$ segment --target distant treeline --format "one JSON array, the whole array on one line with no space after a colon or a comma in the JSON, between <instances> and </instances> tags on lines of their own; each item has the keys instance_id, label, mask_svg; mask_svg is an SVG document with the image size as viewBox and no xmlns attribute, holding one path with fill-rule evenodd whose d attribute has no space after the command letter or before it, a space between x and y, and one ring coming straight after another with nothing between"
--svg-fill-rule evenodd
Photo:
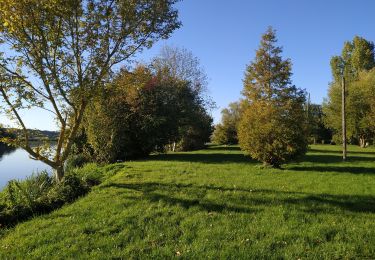
<instances>
[{"instance_id":1,"label":"distant treeline","mask_svg":"<svg viewBox=\"0 0 375 260\"><path fill-rule=\"evenodd\" d=\"M45 140L47 139L51 141L55 141L58 139L59 133L60 132L44 130L28 129L28 133L30 137L29 140L32 141L40 141ZM12 128L0 128L0 138L9 137L9 138L16 137L18 137L17 136L22 138L24 132L20 129Z\"/></svg>"}]
</instances>

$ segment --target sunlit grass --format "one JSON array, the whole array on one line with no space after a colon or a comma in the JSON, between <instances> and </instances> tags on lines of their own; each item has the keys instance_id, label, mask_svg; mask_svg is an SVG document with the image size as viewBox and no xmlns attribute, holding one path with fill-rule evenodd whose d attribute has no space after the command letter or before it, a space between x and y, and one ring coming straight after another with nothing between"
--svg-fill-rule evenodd
<instances>
[{"instance_id":1,"label":"sunlit grass","mask_svg":"<svg viewBox=\"0 0 375 260\"><path fill-rule=\"evenodd\" d=\"M375 148L361 149L353 146L349 147L349 160L343 163L339 146L315 145L301 161L289 164L282 169L262 169L260 164L243 156L238 147L211 147L203 151L152 156L150 160L129 162L115 167L119 173L93 190L89 195L68 206L47 215L35 218L7 231L0 240L0 258L91 258L103 259L112 258L168 258L178 256L185 258L285 258L289 259L308 258L374 258L375 251Z\"/></svg>"}]
</instances>

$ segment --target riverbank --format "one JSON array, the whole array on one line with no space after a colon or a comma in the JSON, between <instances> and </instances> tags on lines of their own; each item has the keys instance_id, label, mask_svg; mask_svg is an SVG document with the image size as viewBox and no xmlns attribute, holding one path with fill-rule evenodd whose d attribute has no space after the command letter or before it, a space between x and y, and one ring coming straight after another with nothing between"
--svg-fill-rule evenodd
<instances>
[{"instance_id":1,"label":"riverbank","mask_svg":"<svg viewBox=\"0 0 375 260\"><path fill-rule=\"evenodd\" d=\"M118 173L92 190L87 196L50 214L38 217L6 231L0 239L0 258L88 258L92 259L115 258L171 258L177 256L189 258L285 258L289 259L306 258L373 258L375 254L375 185L375 148L361 149L350 145L348 162L341 163L340 146L311 146L310 152L300 162L287 165L284 170L262 169L259 164L244 157L238 147L212 147L201 151L152 156L149 160L121 163L112 169Z\"/></svg>"},{"instance_id":2,"label":"riverbank","mask_svg":"<svg viewBox=\"0 0 375 260\"><path fill-rule=\"evenodd\" d=\"M34 160L30 158L27 152L20 148L8 147L4 145L0 147L0 192L10 180L14 179L21 180L33 174L38 172L45 171L51 172L51 168L47 165L40 161Z\"/></svg>"}]
</instances>

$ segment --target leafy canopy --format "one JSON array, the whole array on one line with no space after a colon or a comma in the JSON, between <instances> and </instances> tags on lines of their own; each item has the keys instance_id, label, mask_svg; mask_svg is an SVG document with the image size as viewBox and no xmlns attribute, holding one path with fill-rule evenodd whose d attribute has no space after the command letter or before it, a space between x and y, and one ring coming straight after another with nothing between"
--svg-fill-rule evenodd
<instances>
[{"instance_id":1,"label":"leafy canopy","mask_svg":"<svg viewBox=\"0 0 375 260\"><path fill-rule=\"evenodd\" d=\"M369 126L369 118L370 108L374 99L371 100L370 82L371 76L374 72L369 71L375 67L375 55L373 42L357 36L350 42L345 42L341 56L334 56L331 60L331 65L333 80L329 87L328 96L323 105L323 110L326 116L325 121L326 125L334 130L334 139L340 142L342 125L341 121L342 91L342 77L345 77L346 85L346 116L347 134L352 143L360 143L362 147L368 139L372 137L374 133Z\"/></svg>"},{"instance_id":2,"label":"leafy canopy","mask_svg":"<svg viewBox=\"0 0 375 260\"><path fill-rule=\"evenodd\" d=\"M10 116L23 130L23 135L11 143L23 148L35 159L41 160L56 169L58 180L63 176L63 164L70 152L75 137L81 123L84 112L89 102L112 76L112 67L127 60L135 53L145 48L151 47L153 43L161 38L168 38L173 31L181 25L177 19L178 12L172 7L177 0L84 0L5 0L0 2L0 39L1 49L6 51L0 53L0 91L3 98L6 110ZM60 132L60 136L56 148L53 152L30 147L28 130L22 118L21 110L33 107L46 110L53 114ZM51 146L45 146L51 150Z\"/></svg>"}]
</instances>

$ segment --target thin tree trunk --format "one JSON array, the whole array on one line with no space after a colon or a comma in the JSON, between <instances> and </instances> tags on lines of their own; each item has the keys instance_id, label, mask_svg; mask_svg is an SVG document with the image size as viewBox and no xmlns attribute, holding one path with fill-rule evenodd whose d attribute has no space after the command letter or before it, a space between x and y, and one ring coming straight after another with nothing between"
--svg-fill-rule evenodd
<instances>
[{"instance_id":1,"label":"thin tree trunk","mask_svg":"<svg viewBox=\"0 0 375 260\"><path fill-rule=\"evenodd\" d=\"M55 177L58 182L62 182L61 181L64 176L64 167L62 166L58 166L52 171L54 171Z\"/></svg>"},{"instance_id":2,"label":"thin tree trunk","mask_svg":"<svg viewBox=\"0 0 375 260\"><path fill-rule=\"evenodd\" d=\"M343 159L345 162L347 155L347 146L346 129L346 110L345 112L346 104L346 91L345 78L343 75L342 80L342 134L343 152Z\"/></svg>"},{"instance_id":3,"label":"thin tree trunk","mask_svg":"<svg viewBox=\"0 0 375 260\"><path fill-rule=\"evenodd\" d=\"M361 148L365 148L366 146L366 139L364 137L360 137L359 142Z\"/></svg>"}]
</instances>

